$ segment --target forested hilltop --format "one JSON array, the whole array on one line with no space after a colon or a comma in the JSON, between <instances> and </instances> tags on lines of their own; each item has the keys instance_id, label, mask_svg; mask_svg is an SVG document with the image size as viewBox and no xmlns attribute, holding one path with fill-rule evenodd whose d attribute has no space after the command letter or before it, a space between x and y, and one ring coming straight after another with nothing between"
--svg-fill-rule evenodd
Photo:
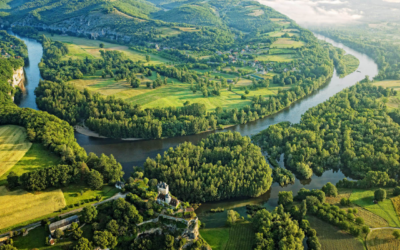
<instances>
[{"instance_id":1,"label":"forested hilltop","mask_svg":"<svg viewBox=\"0 0 400 250\"><path fill-rule=\"evenodd\" d=\"M321 87L332 74L335 66L342 75L348 74L343 65L344 52L325 43L319 42L311 32L298 26L295 22L270 8L253 1L220 1L215 0L205 3L196 1L186 2L153 2L157 5L144 1L136 3L126 1L122 7L121 2L87 2L74 5L33 1L5 10L4 22L13 26L14 32L40 40L44 47L44 57L40 65L42 76L47 81L41 83L36 92L38 107L75 125L81 125L103 136L115 138L135 138L154 139L193 134L223 128L230 125L247 123L277 112ZM73 43L93 44L94 39L100 39L96 49L91 46L80 54L81 46L76 47ZM66 43L66 35L79 36L83 39ZM126 44L129 48L116 47L108 41ZM98 35L97 25L101 25L101 31ZM64 18L55 17L57 12ZM81 14L85 10L88 14Z\"/></svg>"}]
</instances>

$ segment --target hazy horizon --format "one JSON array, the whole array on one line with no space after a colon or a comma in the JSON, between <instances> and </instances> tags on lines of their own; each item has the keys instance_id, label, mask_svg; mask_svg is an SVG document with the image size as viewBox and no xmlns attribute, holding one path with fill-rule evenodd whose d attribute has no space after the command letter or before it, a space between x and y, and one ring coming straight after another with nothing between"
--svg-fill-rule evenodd
<instances>
[{"instance_id":1,"label":"hazy horizon","mask_svg":"<svg viewBox=\"0 0 400 250\"><path fill-rule=\"evenodd\" d=\"M291 18L301 25L308 26L320 26L357 24L390 21L400 21L400 0L351 0L347 1L343 0L257 0L263 4L269 6Z\"/></svg>"}]
</instances>

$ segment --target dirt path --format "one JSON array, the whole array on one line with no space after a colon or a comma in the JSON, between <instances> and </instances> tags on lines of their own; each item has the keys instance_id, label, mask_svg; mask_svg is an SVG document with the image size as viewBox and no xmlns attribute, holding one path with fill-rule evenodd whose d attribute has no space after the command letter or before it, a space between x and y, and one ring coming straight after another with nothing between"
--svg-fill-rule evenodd
<instances>
[{"instance_id":1,"label":"dirt path","mask_svg":"<svg viewBox=\"0 0 400 250\"><path fill-rule=\"evenodd\" d=\"M378 230L389 229L399 229L400 231L400 227L381 227L377 228L370 228L370 231Z\"/></svg>"}]
</instances>

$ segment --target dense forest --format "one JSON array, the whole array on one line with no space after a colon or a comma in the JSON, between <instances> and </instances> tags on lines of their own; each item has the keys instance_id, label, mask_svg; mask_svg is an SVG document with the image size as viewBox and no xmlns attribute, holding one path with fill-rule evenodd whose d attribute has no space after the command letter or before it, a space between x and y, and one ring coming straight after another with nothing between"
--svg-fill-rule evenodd
<instances>
[{"instance_id":1,"label":"dense forest","mask_svg":"<svg viewBox=\"0 0 400 250\"><path fill-rule=\"evenodd\" d=\"M171 148L165 152L163 156L159 155L154 159L147 159L144 165L145 175L168 183L173 194L185 201L196 202L214 201L231 198L248 196L255 197L259 196L264 193L270 188L272 181L271 176L272 172L260 150L260 148L251 143L250 138L246 137L242 137L239 133L225 132L212 134L202 141L197 145L187 142L181 144L175 148Z\"/></svg>"},{"instance_id":2,"label":"dense forest","mask_svg":"<svg viewBox=\"0 0 400 250\"><path fill-rule=\"evenodd\" d=\"M340 169L346 174L355 179L362 179L371 171L387 172L388 178L396 178L399 173L399 159L397 142L400 138L399 130L400 126L392 119L385 106L378 98L397 95L393 89L374 86L367 80L337 94L321 104L308 110L303 116L299 124L292 124L285 122L273 125L253 138L274 158L278 158L283 153L286 167L294 172L302 179L309 179L314 172L318 175L329 169Z\"/></svg>"},{"instance_id":3,"label":"dense forest","mask_svg":"<svg viewBox=\"0 0 400 250\"><path fill-rule=\"evenodd\" d=\"M257 231L256 235L255 250L272 249L303 249L303 241L305 234L302 228L301 228L296 220L292 219L290 213L285 212L282 205L279 205L272 213L264 209L260 210L256 212L252 219L253 224Z\"/></svg>"}]
</instances>

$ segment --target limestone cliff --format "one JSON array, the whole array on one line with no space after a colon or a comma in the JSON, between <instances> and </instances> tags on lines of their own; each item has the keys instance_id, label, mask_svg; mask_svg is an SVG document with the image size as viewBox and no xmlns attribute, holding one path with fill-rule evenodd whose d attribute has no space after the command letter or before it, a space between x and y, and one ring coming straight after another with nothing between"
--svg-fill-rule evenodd
<instances>
[{"instance_id":1,"label":"limestone cliff","mask_svg":"<svg viewBox=\"0 0 400 250\"><path fill-rule=\"evenodd\" d=\"M25 89L25 84L26 80L25 76L24 69L25 68L21 67L16 70L15 69L12 77L13 78L9 80L10 85L14 88L19 87L24 93ZM14 101L14 96L12 98Z\"/></svg>"},{"instance_id":2,"label":"limestone cliff","mask_svg":"<svg viewBox=\"0 0 400 250\"><path fill-rule=\"evenodd\" d=\"M14 70L14 73L12 79L10 79L11 86L12 85L15 89L17 86L20 87L23 91L25 87L24 88L25 81L26 81L23 67L21 67L16 70Z\"/></svg>"}]
</instances>

